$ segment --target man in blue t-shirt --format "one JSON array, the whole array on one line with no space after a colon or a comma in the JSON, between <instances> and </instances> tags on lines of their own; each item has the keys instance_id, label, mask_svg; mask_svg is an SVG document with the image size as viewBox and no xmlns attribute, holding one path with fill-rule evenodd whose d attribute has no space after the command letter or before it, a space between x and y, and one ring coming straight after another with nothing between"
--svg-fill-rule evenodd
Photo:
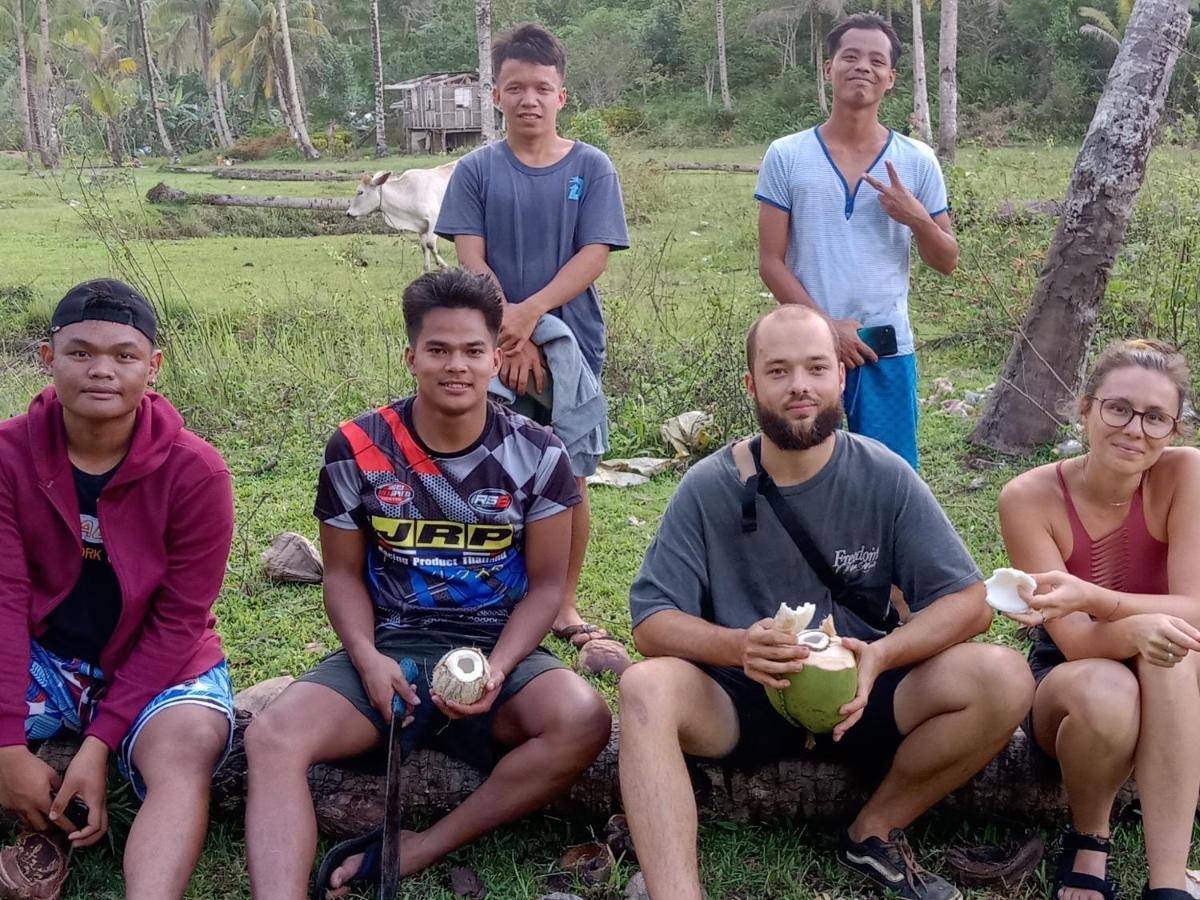
<instances>
[{"instance_id":1,"label":"man in blue t-shirt","mask_svg":"<svg viewBox=\"0 0 1200 900\"><path fill-rule=\"evenodd\" d=\"M498 36L493 49L494 99L505 115L507 139L475 150L459 161L445 196L436 227L438 234L454 241L460 263L467 269L492 276L505 297L500 343L504 355L499 378L518 395L514 408L548 425L547 407L531 398L546 396L545 359L531 337L542 315L560 317L572 333L587 367L599 379L605 355L605 328L595 281L605 271L610 250L628 248L629 242L618 175L605 153L583 142L564 139L556 131L556 118L565 101L565 50L552 33L529 23ZM578 610L576 594L590 527L585 478L594 471L600 455L571 459L583 501L572 510L572 534L566 591L553 631L580 646L605 632L584 621Z\"/></svg>"},{"instance_id":2,"label":"man in blue t-shirt","mask_svg":"<svg viewBox=\"0 0 1200 900\"><path fill-rule=\"evenodd\" d=\"M921 260L946 275L955 270L959 249L951 230L946 190L935 154L925 143L892 132L878 121L878 108L885 93L894 85L901 44L894 30L878 15L858 14L844 19L827 37L828 58L824 73L834 89L831 118L818 126L775 140L765 155L754 197L760 201L759 262L761 278L780 303L798 303L822 309L834 319L840 342L840 356L848 371L844 401L850 430L876 438L917 467L917 412L914 346L908 313L910 243L914 237ZM860 337L863 326L873 330Z\"/></svg>"}]
</instances>

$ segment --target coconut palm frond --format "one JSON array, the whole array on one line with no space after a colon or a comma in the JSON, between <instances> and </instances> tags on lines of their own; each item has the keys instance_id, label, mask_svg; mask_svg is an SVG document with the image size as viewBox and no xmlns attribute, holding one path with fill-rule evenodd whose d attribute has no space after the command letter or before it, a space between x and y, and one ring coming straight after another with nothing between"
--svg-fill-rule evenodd
<instances>
[{"instance_id":1,"label":"coconut palm frond","mask_svg":"<svg viewBox=\"0 0 1200 900\"><path fill-rule=\"evenodd\" d=\"M1083 24L1079 29L1081 35L1113 49L1114 50L1119 49L1120 42L1117 38L1100 27L1090 24Z\"/></svg>"},{"instance_id":2,"label":"coconut palm frond","mask_svg":"<svg viewBox=\"0 0 1200 900\"><path fill-rule=\"evenodd\" d=\"M1117 0L1117 21L1122 34L1130 18L1133 8L1134 0Z\"/></svg>"},{"instance_id":3,"label":"coconut palm frond","mask_svg":"<svg viewBox=\"0 0 1200 900\"><path fill-rule=\"evenodd\" d=\"M1075 11L1080 18L1086 19L1105 32L1107 36L1119 42L1121 33L1108 14L1101 10L1087 6L1081 6Z\"/></svg>"},{"instance_id":4,"label":"coconut palm frond","mask_svg":"<svg viewBox=\"0 0 1200 900\"><path fill-rule=\"evenodd\" d=\"M1116 38L1117 42L1121 40L1121 31L1112 20L1107 13L1092 6L1080 6L1074 13L1082 19L1086 19L1094 25L1108 33L1109 37Z\"/></svg>"}]
</instances>

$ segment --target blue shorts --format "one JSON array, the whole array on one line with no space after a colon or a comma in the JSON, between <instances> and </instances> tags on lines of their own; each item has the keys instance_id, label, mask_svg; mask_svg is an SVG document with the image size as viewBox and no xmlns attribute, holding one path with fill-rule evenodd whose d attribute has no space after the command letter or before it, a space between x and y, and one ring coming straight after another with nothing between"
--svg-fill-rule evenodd
<instances>
[{"instance_id":1,"label":"blue shorts","mask_svg":"<svg viewBox=\"0 0 1200 900\"><path fill-rule=\"evenodd\" d=\"M918 411L916 358L914 353L881 358L876 362L847 370L843 404L846 411L849 431L876 439L907 461L915 470L919 469L917 442Z\"/></svg>"},{"instance_id":2,"label":"blue shorts","mask_svg":"<svg viewBox=\"0 0 1200 900\"><path fill-rule=\"evenodd\" d=\"M98 667L78 659L63 659L35 642L31 641L30 681L27 687L27 717L25 723L26 738L30 740L46 740L66 731L81 733L90 721L98 702L95 697L104 683L104 675ZM118 769L131 783L139 799L145 799L146 785L133 764L133 753L137 738L153 716L164 709L181 704L195 704L211 708L225 715L229 724L226 748L216 766L223 763L232 746L234 718L233 693L226 662L223 660L194 679L169 687L150 700L137 716L119 747L117 758Z\"/></svg>"}]
</instances>

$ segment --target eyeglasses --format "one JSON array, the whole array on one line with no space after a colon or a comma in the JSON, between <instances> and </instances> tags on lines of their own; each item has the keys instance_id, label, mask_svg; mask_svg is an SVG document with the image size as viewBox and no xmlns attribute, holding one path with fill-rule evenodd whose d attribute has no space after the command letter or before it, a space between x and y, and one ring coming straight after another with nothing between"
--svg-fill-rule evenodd
<instances>
[{"instance_id":1,"label":"eyeglasses","mask_svg":"<svg viewBox=\"0 0 1200 900\"><path fill-rule=\"evenodd\" d=\"M1099 401L1099 416L1105 424L1115 428L1123 428L1136 416L1141 419L1141 427L1146 437L1153 439L1165 438L1176 430L1178 419L1160 410L1151 410L1141 411L1134 409L1130 403L1123 399L1108 399L1093 397L1092 399Z\"/></svg>"}]
</instances>

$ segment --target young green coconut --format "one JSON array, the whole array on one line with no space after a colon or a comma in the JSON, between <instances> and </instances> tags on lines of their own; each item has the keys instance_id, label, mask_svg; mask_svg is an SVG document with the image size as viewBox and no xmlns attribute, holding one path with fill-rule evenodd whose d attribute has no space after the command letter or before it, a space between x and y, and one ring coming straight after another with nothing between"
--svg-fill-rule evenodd
<instances>
[{"instance_id":1,"label":"young green coconut","mask_svg":"<svg viewBox=\"0 0 1200 900\"><path fill-rule=\"evenodd\" d=\"M787 678L791 683L787 689L765 688L772 706L792 725L805 728L811 735L831 732L845 717L838 710L856 696L858 679L856 656L843 645L833 628L832 617L827 617L818 630L807 629L816 611L812 604L806 604L794 610L782 603L775 617L776 627L796 636L798 642L809 647L810 652L801 671L787 674Z\"/></svg>"},{"instance_id":2,"label":"young green coconut","mask_svg":"<svg viewBox=\"0 0 1200 900\"><path fill-rule=\"evenodd\" d=\"M479 650L471 647L465 647L448 651L434 667L430 682L431 691L446 700L463 705L473 704L483 696L490 674L487 660Z\"/></svg>"}]
</instances>

